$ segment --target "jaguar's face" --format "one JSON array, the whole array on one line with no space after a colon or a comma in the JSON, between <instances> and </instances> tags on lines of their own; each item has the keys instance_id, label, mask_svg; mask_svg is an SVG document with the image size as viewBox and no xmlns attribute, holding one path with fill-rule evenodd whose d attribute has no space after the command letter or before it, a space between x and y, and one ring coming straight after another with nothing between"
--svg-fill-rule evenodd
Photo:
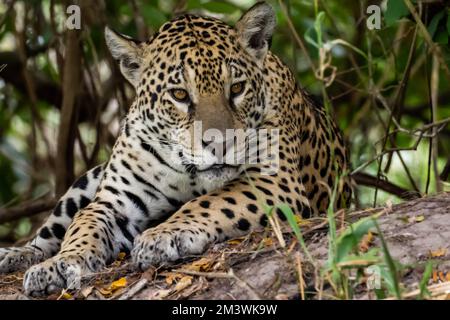
<instances>
[{"instance_id":1,"label":"jaguar's face","mask_svg":"<svg viewBox=\"0 0 450 320\"><path fill-rule=\"evenodd\" d=\"M158 146L158 150L164 150L173 163L194 174L214 176L237 171L240 163L234 155L242 145L244 132L248 129L257 128L263 118L265 92L262 71L263 63L274 24L273 12L268 5L258 5L249 10L233 28L218 20L187 15L164 24L156 35L146 43L137 43L107 30L106 37L112 53L120 62L122 72L136 88L136 100L127 119L140 124L140 137L150 143L155 142Z\"/></svg>"}]
</instances>

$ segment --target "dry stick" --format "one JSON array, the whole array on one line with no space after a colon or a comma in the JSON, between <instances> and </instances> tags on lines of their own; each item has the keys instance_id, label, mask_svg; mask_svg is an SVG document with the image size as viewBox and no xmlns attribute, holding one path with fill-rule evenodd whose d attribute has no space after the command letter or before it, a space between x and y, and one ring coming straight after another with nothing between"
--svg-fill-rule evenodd
<instances>
[{"instance_id":1,"label":"dry stick","mask_svg":"<svg viewBox=\"0 0 450 320\"><path fill-rule=\"evenodd\" d=\"M427 288L430 292L431 293L431 297L435 297L440 295L444 295L444 294L448 295L450 291L450 282L446 281L446 282L436 284L428 286ZM402 294L402 298L410 298L419 296L421 293L421 289L417 289L406 294ZM393 297L389 297L384 300L395 300L398 298Z\"/></svg>"},{"instance_id":2,"label":"dry stick","mask_svg":"<svg viewBox=\"0 0 450 320\"><path fill-rule=\"evenodd\" d=\"M430 121L432 124L434 117L435 117L433 113L434 111L432 104L433 104L431 94L431 82L429 72L429 61L428 56L425 60L425 69L426 85L427 93L428 105L430 109L430 113L431 117ZM428 153L427 173L426 176L425 193L428 194L430 182L431 174L431 166L432 158L433 146L431 138L429 142Z\"/></svg>"},{"instance_id":3,"label":"dry stick","mask_svg":"<svg viewBox=\"0 0 450 320\"><path fill-rule=\"evenodd\" d=\"M29 202L21 204L15 207L5 208L0 208L0 224L16 220L20 218L27 217L38 214L45 211L50 210L56 205L57 200L53 198L39 199Z\"/></svg>"},{"instance_id":4,"label":"dry stick","mask_svg":"<svg viewBox=\"0 0 450 320\"><path fill-rule=\"evenodd\" d=\"M325 1L321 0L319 0L319 1L324 9L333 26L333 27L337 32L339 37L342 39L344 38L342 33L340 30L332 13L328 7ZM354 54L352 50L348 51L350 61L353 67L361 81L364 82L365 80L362 74L361 70L356 61L355 55Z\"/></svg>"},{"instance_id":5,"label":"dry stick","mask_svg":"<svg viewBox=\"0 0 450 320\"><path fill-rule=\"evenodd\" d=\"M407 63L401 80L399 84L398 89L395 96L392 111L392 117L399 123L401 122L401 118L403 114L405 95L406 89L410 78L413 62L415 55L417 39L418 31L418 27L416 26L411 44L408 55ZM387 163L385 167L384 172L388 172L392 159L392 154L390 154ZM396 147L396 134L390 136L389 139L393 147ZM417 191L417 188L412 179L412 183ZM400 153L397 152L398 156L401 157ZM391 128L387 128L388 131Z\"/></svg>"},{"instance_id":6,"label":"dry stick","mask_svg":"<svg viewBox=\"0 0 450 320\"><path fill-rule=\"evenodd\" d=\"M315 75L316 73L316 68L313 61L308 52L304 43L298 34L287 11L287 9L285 5L282 0L279 0L279 4L284 16L285 16L288 26L295 40L307 59L314 73Z\"/></svg>"},{"instance_id":7,"label":"dry stick","mask_svg":"<svg viewBox=\"0 0 450 320\"><path fill-rule=\"evenodd\" d=\"M431 123L422 127L422 128L411 130L406 129L400 126L393 116L391 116L390 119L400 132L404 132L413 136L418 136L418 139L413 147L409 148L392 148L387 152L385 152L384 147L387 140L387 135L383 139L383 151L373 159L366 163L362 165L352 172L357 172L366 166L373 161L381 157L385 154L393 151L397 152L407 150L416 150L419 142L425 137L430 138L434 136L434 134L426 135L425 132L432 128L437 126L441 126L441 128L436 130L435 134L442 130L446 124L450 122L450 118L448 118ZM376 92L376 98L381 102L383 107L389 112L391 111L386 101L379 92ZM407 173L409 178L412 179L412 177L406 165L405 165L402 157L400 157L400 153L398 153L400 159L404 165L405 172ZM418 191L417 188L416 186L416 191ZM415 182L413 185L415 186Z\"/></svg>"},{"instance_id":8,"label":"dry stick","mask_svg":"<svg viewBox=\"0 0 450 320\"><path fill-rule=\"evenodd\" d=\"M63 82L63 98L60 116L59 132L57 142L57 153L55 173L56 177L56 188L55 192L56 196L62 195L67 189L74 179L74 155L75 127L77 123L77 117L76 98L79 90L79 86L81 79L81 67L80 36L81 34L79 30L68 30L66 34L66 54L64 63Z\"/></svg>"},{"instance_id":9,"label":"dry stick","mask_svg":"<svg viewBox=\"0 0 450 320\"><path fill-rule=\"evenodd\" d=\"M296 259L297 267L298 271L299 283L301 298L303 300L305 300L305 293L304 288L305 286L303 276L302 266L300 254L297 250L296 255Z\"/></svg>"},{"instance_id":10,"label":"dry stick","mask_svg":"<svg viewBox=\"0 0 450 320\"><path fill-rule=\"evenodd\" d=\"M44 128L41 116L37 108L38 98L36 91L36 86L30 73L27 67L27 54L25 34L26 24L26 15L24 15L23 27L24 28L20 30L16 29L15 32L16 34L19 58L21 62L22 68L21 72L25 83L26 90L30 100L31 114L33 122L32 124L33 142L33 161L35 165L37 160L36 149L37 139L36 128L38 128L41 134L44 143L47 149L47 160L50 165L53 165L53 160L51 156L51 150L50 143L47 138Z\"/></svg>"},{"instance_id":11,"label":"dry stick","mask_svg":"<svg viewBox=\"0 0 450 320\"><path fill-rule=\"evenodd\" d=\"M372 187L377 187L382 190L389 193L397 196L405 200L409 200L421 197L420 193L416 191L411 191L398 186L388 181L383 180L379 180L375 177L365 173L361 172L356 172L358 173L352 174L352 177L355 181L357 185L362 185Z\"/></svg>"},{"instance_id":12,"label":"dry stick","mask_svg":"<svg viewBox=\"0 0 450 320\"><path fill-rule=\"evenodd\" d=\"M227 273L223 272L204 272L182 269L177 269L173 272L188 274L186 275L200 276L209 278L234 279L240 287L248 291L251 300L261 300L261 298L254 290L250 285L235 275L234 271L231 268Z\"/></svg>"},{"instance_id":13,"label":"dry stick","mask_svg":"<svg viewBox=\"0 0 450 320\"><path fill-rule=\"evenodd\" d=\"M417 147L420 141L424 138L432 138L434 135L427 135L425 132L435 126L439 127L436 134L440 132L444 127L448 123L450 123L450 118L448 118L436 122L436 123L429 124L424 126L420 129L418 129L411 131L408 130L408 132L414 132L414 136L418 137L418 138L412 147L400 148L396 148L386 149L378 154L373 158L367 161L352 171L351 175L358 173L374 161L378 159L384 155L388 153L399 151L413 151L417 150Z\"/></svg>"},{"instance_id":14,"label":"dry stick","mask_svg":"<svg viewBox=\"0 0 450 320\"><path fill-rule=\"evenodd\" d=\"M354 118L350 124L347 132L351 132L351 129L360 124L364 117L366 117L371 105L371 101L372 97L370 96L365 102L361 108L361 109ZM393 47L391 55L389 58L394 59L398 52L400 47L400 42L403 37L404 24L400 24L400 28L397 31L393 43ZM385 83L389 80L389 73L385 72L377 82L374 86L374 88L379 88L383 87ZM368 67L370 72L371 61L368 61L367 67Z\"/></svg>"},{"instance_id":15,"label":"dry stick","mask_svg":"<svg viewBox=\"0 0 450 320\"><path fill-rule=\"evenodd\" d=\"M148 34L144 19L140 12L139 8L135 0L129 0L132 10L134 18L136 28L138 32L139 41L140 40L144 41L148 39Z\"/></svg>"},{"instance_id":16,"label":"dry stick","mask_svg":"<svg viewBox=\"0 0 450 320\"><path fill-rule=\"evenodd\" d=\"M401 82L394 101L394 105L392 109L386 108L389 112L389 119L387 124L385 128L385 137L382 144L382 152L386 147L387 142L390 141L394 148L397 146L393 138L389 134L392 122L397 121L396 116L398 105L404 98L404 91L406 87L407 81L409 77L413 59L416 44L417 34L417 28L416 28L411 46L410 47L407 64L405 68ZM416 191L419 192L419 190L406 165L401 154L397 150L397 154L403 166L411 184ZM378 182L380 180L383 157L382 155L379 160L377 175ZM377 197L378 193L378 189L376 185L375 189L374 200L374 206L376 206ZM389 157L385 170L389 169L389 164L391 160ZM377 97L381 96L380 92L375 92Z\"/></svg>"},{"instance_id":17,"label":"dry stick","mask_svg":"<svg viewBox=\"0 0 450 320\"><path fill-rule=\"evenodd\" d=\"M128 300L130 299L140 291L148 284L148 280L145 278L144 278L140 280L126 292L122 295L120 296L118 300Z\"/></svg>"}]
</instances>

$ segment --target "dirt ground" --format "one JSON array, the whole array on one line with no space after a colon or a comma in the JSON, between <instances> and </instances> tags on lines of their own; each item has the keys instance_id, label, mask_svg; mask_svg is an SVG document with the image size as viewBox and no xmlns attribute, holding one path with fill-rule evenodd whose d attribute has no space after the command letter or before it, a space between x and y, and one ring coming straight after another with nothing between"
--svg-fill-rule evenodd
<instances>
[{"instance_id":1,"label":"dirt ground","mask_svg":"<svg viewBox=\"0 0 450 320\"><path fill-rule=\"evenodd\" d=\"M327 282L320 282L319 272L328 260L328 225L325 219L298 221L308 249L315 261L315 268L302 252L295 238L286 226L281 229L282 235L271 229L213 246L202 257L193 257L181 264L158 270L150 269L144 273L136 272L129 263L127 257L119 256L117 260L105 270L83 280L81 288L77 290L65 290L61 293L47 297L47 299L212 299L216 300L245 299L336 299L336 293ZM450 192L420 199L393 206L389 206L337 215L336 222L339 230L343 230L349 224L369 215L380 214L378 222L392 258L399 263L399 280L403 298L417 298L426 263L432 261L432 272L427 283L430 293L429 297L436 299L450 299ZM22 294L21 287L23 273L18 273L0 276L0 299L31 299ZM375 293L369 289L363 276L362 281L354 285L353 299L376 299ZM368 234L364 245L370 248L381 246L380 236Z\"/></svg>"}]
</instances>

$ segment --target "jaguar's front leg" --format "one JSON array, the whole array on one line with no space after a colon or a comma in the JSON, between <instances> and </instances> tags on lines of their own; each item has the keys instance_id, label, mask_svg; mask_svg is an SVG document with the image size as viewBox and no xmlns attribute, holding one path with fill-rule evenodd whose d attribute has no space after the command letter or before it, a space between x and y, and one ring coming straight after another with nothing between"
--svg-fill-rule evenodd
<instances>
[{"instance_id":1,"label":"jaguar's front leg","mask_svg":"<svg viewBox=\"0 0 450 320\"><path fill-rule=\"evenodd\" d=\"M49 216L44 224L38 231L35 237L24 246L20 247L0 248L0 273L4 273L23 270L56 254L58 251L67 229L72 222L74 215L80 210L87 206L95 195L104 171L104 165L99 165L82 175L61 198L58 202L53 211Z\"/></svg>"},{"instance_id":2,"label":"jaguar's front leg","mask_svg":"<svg viewBox=\"0 0 450 320\"><path fill-rule=\"evenodd\" d=\"M120 216L111 205L107 206L108 203L94 202L76 214L73 222L67 231L59 253L53 257L29 269L24 276L24 289L26 294L36 296L52 293L63 288L76 288L80 283L82 277L99 270L116 257L120 250L130 249L134 235L123 231L124 225L118 226L122 222Z\"/></svg>"},{"instance_id":3,"label":"jaguar's front leg","mask_svg":"<svg viewBox=\"0 0 450 320\"><path fill-rule=\"evenodd\" d=\"M132 257L135 264L144 270L150 266L157 266L172 263L182 258L203 253L210 244L227 239L244 235L255 229L267 226L267 216L263 209L263 205L273 205L280 202L283 191L277 192L272 185L277 182L277 177L269 177L261 179L253 178L253 183L249 183L246 177L228 185L220 190L197 198L187 203L173 215L170 219L154 228L148 229L136 238L132 252ZM301 192L300 187L292 187L293 211L301 213L309 211L308 199Z\"/></svg>"}]
</instances>

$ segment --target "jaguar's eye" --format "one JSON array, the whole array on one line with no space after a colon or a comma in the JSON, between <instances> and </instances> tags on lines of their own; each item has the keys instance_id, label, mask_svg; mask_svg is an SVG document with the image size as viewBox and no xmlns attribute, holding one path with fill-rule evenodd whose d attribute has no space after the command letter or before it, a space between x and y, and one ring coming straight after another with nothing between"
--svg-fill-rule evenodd
<instances>
[{"instance_id":1,"label":"jaguar's eye","mask_svg":"<svg viewBox=\"0 0 450 320\"><path fill-rule=\"evenodd\" d=\"M178 101L184 103L188 103L190 100L189 95L187 91L183 89L171 89L170 92L173 98Z\"/></svg>"},{"instance_id":2,"label":"jaguar's eye","mask_svg":"<svg viewBox=\"0 0 450 320\"><path fill-rule=\"evenodd\" d=\"M231 86L230 91L231 97L234 97L242 93L244 89L244 82L242 81L240 82L235 83Z\"/></svg>"}]
</instances>

